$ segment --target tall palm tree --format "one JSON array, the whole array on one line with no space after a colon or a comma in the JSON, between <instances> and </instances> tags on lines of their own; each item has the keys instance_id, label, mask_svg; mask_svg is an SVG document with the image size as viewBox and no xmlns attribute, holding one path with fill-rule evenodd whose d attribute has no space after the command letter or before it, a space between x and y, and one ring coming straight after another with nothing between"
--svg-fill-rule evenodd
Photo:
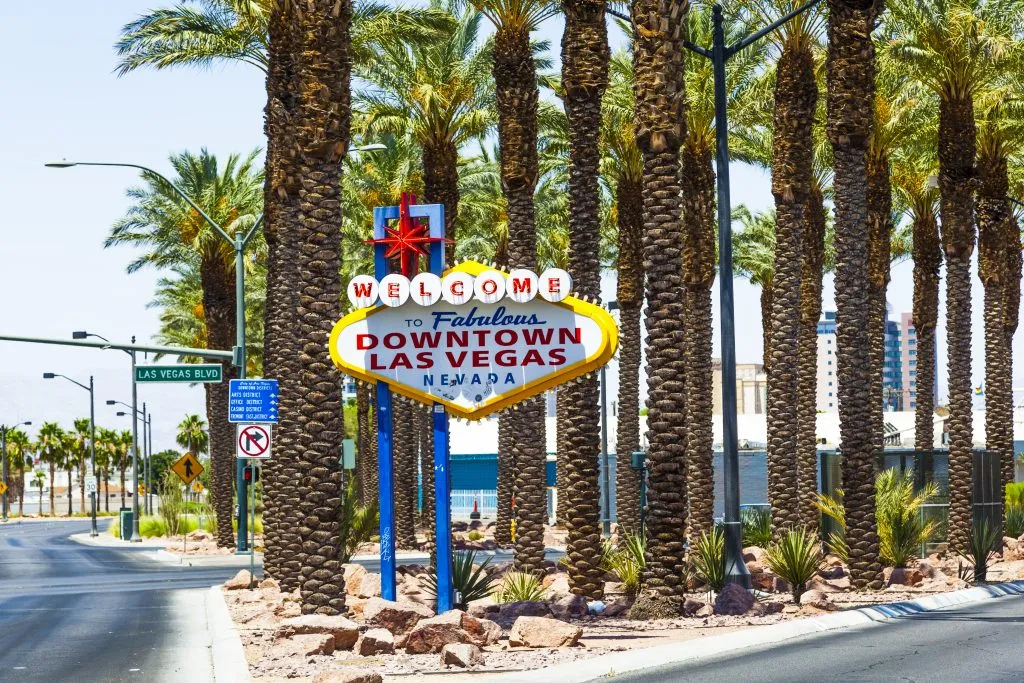
<instances>
[{"instance_id":1,"label":"tall palm tree","mask_svg":"<svg viewBox=\"0 0 1024 683\"><path fill-rule=\"evenodd\" d=\"M55 517L55 500L54 483L56 468L64 460L65 434L56 422L44 422L37 435L38 447L41 461L48 465L49 473L49 491L50 515Z\"/></svg>"},{"instance_id":2,"label":"tall palm tree","mask_svg":"<svg viewBox=\"0 0 1024 683\"><path fill-rule=\"evenodd\" d=\"M609 48L603 0L564 0L561 4L566 19L562 42L562 97L568 124L569 150L568 186L569 212L569 267L577 293L594 300L600 299L600 196L598 180L600 160L601 102L608 83ZM566 426L563 451L558 453L561 478L559 489L568 508L567 555L569 559L569 578L572 591L592 600L603 597L603 570L601 566L601 547L597 541L600 530L600 507L593 493L598 488L598 464L592 455L600 450L599 380L596 375L572 384L564 391Z\"/></svg>"},{"instance_id":3,"label":"tall palm tree","mask_svg":"<svg viewBox=\"0 0 1024 683\"><path fill-rule=\"evenodd\" d=\"M127 195L134 201L125 217L115 224L104 246L127 245L142 247L147 250L127 266L130 274L146 266L161 268L192 268L197 269L202 290L202 305L208 346L220 349L231 348L235 340L235 297L234 250L162 179L143 171L144 187L132 188ZM221 167L216 157L203 150L197 155L185 153L171 155L170 162L175 170L174 182L230 234L247 231L262 210L261 184L263 175L255 168L256 151L243 158L232 154ZM206 408L211 420L211 492L218 519L217 545L228 548L234 545L232 525L235 458L233 445L234 435L228 420L228 385L206 384ZM230 362L223 361L225 375L231 372ZM252 258L249 254L246 267L252 269Z\"/></svg>"},{"instance_id":4,"label":"tall palm tree","mask_svg":"<svg viewBox=\"0 0 1024 683\"><path fill-rule=\"evenodd\" d=\"M197 414L189 414L178 424L175 440L178 445L197 456L208 452L209 446L209 435L206 422Z\"/></svg>"},{"instance_id":5,"label":"tall palm tree","mask_svg":"<svg viewBox=\"0 0 1024 683\"><path fill-rule=\"evenodd\" d=\"M356 402L357 424L356 444L357 456L357 468L361 500L361 505L366 506L377 500L377 470L376 453L372 445L376 440L375 435L371 427L372 419L370 401L370 385L359 381L356 386Z\"/></svg>"},{"instance_id":6,"label":"tall palm tree","mask_svg":"<svg viewBox=\"0 0 1024 683\"><path fill-rule=\"evenodd\" d=\"M646 564L642 581L656 596L679 595L686 590L684 553L687 513L685 445L685 360L679 350L683 340L684 292L681 270L682 235L680 193L680 148L686 138L684 63L687 3L682 1L638 0L632 4L637 143L643 156L644 258L647 280L646 293L648 404L648 471L649 475Z\"/></svg>"},{"instance_id":7,"label":"tall palm tree","mask_svg":"<svg viewBox=\"0 0 1024 683\"><path fill-rule=\"evenodd\" d=\"M633 119L635 105L632 86L633 75L631 54L620 50L611 56L609 85L604 98L604 119L602 137L604 152L601 174L612 186L617 233L617 295L620 333L619 376L616 441L616 510L619 529L634 534L640 531L639 482L638 473L629 466L632 453L640 448L639 413L639 375L642 347L640 318L644 291L642 183L643 163L636 141Z\"/></svg>"},{"instance_id":8,"label":"tall palm tree","mask_svg":"<svg viewBox=\"0 0 1024 683\"><path fill-rule=\"evenodd\" d=\"M10 495L18 496L19 506L19 516L24 516L24 498L25 494L24 475L27 459L32 446L28 435L18 427L8 431L6 436L7 454L0 454L0 457L7 457L9 465L17 472L17 480L7 482L11 489Z\"/></svg>"},{"instance_id":9,"label":"tall palm tree","mask_svg":"<svg viewBox=\"0 0 1024 683\"><path fill-rule=\"evenodd\" d=\"M875 523L875 458L869 430L872 403L868 329L868 192L866 154L872 131L875 87L874 45L871 36L876 11L869 0L829 0L828 29L827 82L828 114L826 128L834 159L834 195L836 238L836 286L840 432L843 457L842 470L850 554L851 582L859 588L881 588L881 566L878 556L878 538Z\"/></svg>"},{"instance_id":10,"label":"tall palm tree","mask_svg":"<svg viewBox=\"0 0 1024 683\"><path fill-rule=\"evenodd\" d=\"M109 430L97 427L96 432L96 448L95 452L96 468L95 474L98 480L97 494L99 497L100 485L102 485L104 510L109 512L110 506L110 494L109 490L112 460L112 454L109 444L113 435ZM97 498L97 509L99 509L99 498Z\"/></svg>"},{"instance_id":11,"label":"tall palm tree","mask_svg":"<svg viewBox=\"0 0 1024 683\"><path fill-rule=\"evenodd\" d=\"M61 447L61 456L58 462L58 466L67 474L67 489L66 493L69 517L73 515L73 472L79 465L82 459L83 451L79 449L79 445L75 434L70 432L64 432Z\"/></svg>"},{"instance_id":12,"label":"tall palm tree","mask_svg":"<svg viewBox=\"0 0 1024 683\"><path fill-rule=\"evenodd\" d=\"M890 36L888 51L909 76L936 94L939 100L938 150L941 236L946 262L947 337L950 413L949 488L950 492L949 543L953 549L965 549L972 529L972 455L971 306L970 263L975 241L974 210L975 166L977 139L974 105L976 97L1003 75L1020 67L1022 51L1016 36L1019 13L1010 0L924 0L914 3L893 5L887 26Z\"/></svg>"},{"instance_id":13,"label":"tall palm tree","mask_svg":"<svg viewBox=\"0 0 1024 683\"><path fill-rule=\"evenodd\" d=\"M74 442L74 449L76 457L76 463L79 469L79 482L80 508L83 512L86 510L85 497L85 486L86 466L89 456L90 449L89 442L91 433L90 426L90 420L86 418L74 419L74 430L73 434Z\"/></svg>"},{"instance_id":14,"label":"tall palm tree","mask_svg":"<svg viewBox=\"0 0 1024 683\"><path fill-rule=\"evenodd\" d=\"M762 362L766 372L769 372L772 355L770 351L771 333L771 319L770 312L772 307L775 251L775 222L776 218L774 208L754 215L744 204L733 210L733 216L743 228L733 234L733 254L734 273L747 278L753 284L761 287L760 301L763 349Z\"/></svg>"},{"instance_id":15,"label":"tall palm tree","mask_svg":"<svg viewBox=\"0 0 1024 683\"><path fill-rule=\"evenodd\" d=\"M273 539L278 556L271 558L271 568L287 585L300 587L303 613L340 614L345 608L344 578L338 557L341 502L340 449L344 433L341 387L326 349L328 336L341 311L340 252L342 165L350 140L351 4L343 0L315 0L300 7L295 3L274 3L269 16L268 102L265 128L268 136L265 229L268 245L268 293L265 332L265 363L270 376L291 378L281 383L279 435L283 433L283 457L268 483L278 489L271 495L296 497L297 505L276 513L275 525L297 528L296 536ZM293 491L279 485L291 476L298 483Z\"/></svg>"},{"instance_id":16,"label":"tall palm tree","mask_svg":"<svg viewBox=\"0 0 1024 683\"><path fill-rule=\"evenodd\" d=\"M556 6L546 0L474 0L474 4L495 27L492 70L496 94L501 185L506 201L509 231L508 262L510 267L535 269L537 264L536 216L533 195L538 181L537 126L539 92L536 69L530 35L542 21L556 12ZM543 398L534 398L519 404L514 414L513 437L513 455L516 466L515 492L517 507L517 524L515 564L517 570L540 572L544 565L544 528L546 513L546 491L545 486L546 448Z\"/></svg>"}]
</instances>

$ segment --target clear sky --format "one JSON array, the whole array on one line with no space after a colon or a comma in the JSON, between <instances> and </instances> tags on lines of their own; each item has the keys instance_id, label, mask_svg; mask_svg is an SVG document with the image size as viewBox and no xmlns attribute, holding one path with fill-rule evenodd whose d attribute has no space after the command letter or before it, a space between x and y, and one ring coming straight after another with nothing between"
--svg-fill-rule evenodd
<instances>
[{"instance_id":1,"label":"clear sky","mask_svg":"<svg viewBox=\"0 0 1024 683\"><path fill-rule=\"evenodd\" d=\"M220 156L264 146L262 126L265 97L262 73L248 66L216 67L210 70L143 71L118 79L113 44L122 25L152 7L168 4L157 0L106 0L102 2L4 3L0 11L0 60L8 66L0 74L4 105L0 110L0 184L5 211L0 227L0 330L8 334L68 338L73 330L85 329L118 341L149 340L158 327L157 311L147 308L158 274L151 269L128 276L123 269L135 254L126 247L103 250L102 243L112 223L126 212L125 189L137 180L129 169L78 168L59 170L43 168L45 161L60 160L136 162L166 172L168 153L206 147ZM42 372L64 373L86 384L90 374L96 375L98 425L128 429L130 422L102 403L108 398L130 402L129 360L124 353L0 342L0 424L32 419L35 429L45 420L56 420L69 427L72 419L88 415L87 393L62 380L42 380ZM203 412L203 389L170 385L140 386L139 400L147 402L155 416L154 445L157 450L173 446L174 427L187 412ZM758 289L736 281L737 356L740 361L759 361L761 353ZM761 209L772 204L767 174L735 164L732 170L733 203ZM889 298L896 313L912 308L911 265L894 266ZM975 277L975 384L982 379L981 290ZM558 54L562 25L554 20L541 32ZM833 307L830 277L826 283L825 308Z\"/></svg>"}]
</instances>

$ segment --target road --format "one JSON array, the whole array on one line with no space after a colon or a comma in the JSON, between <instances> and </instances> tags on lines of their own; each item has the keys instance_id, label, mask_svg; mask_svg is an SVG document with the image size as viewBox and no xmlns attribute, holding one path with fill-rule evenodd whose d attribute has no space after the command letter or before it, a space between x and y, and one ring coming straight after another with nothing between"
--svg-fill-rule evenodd
<instances>
[{"instance_id":1,"label":"road","mask_svg":"<svg viewBox=\"0 0 1024 683\"><path fill-rule=\"evenodd\" d=\"M649 669L610 678L618 683L730 682L756 680L760 683L793 683L827 681L954 681L961 683L980 681L1023 681L1024 674L1024 597L1014 596L990 600L968 606L900 618L896 621L794 639L779 645L749 650L740 656L723 656L696 662Z\"/></svg>"},{"instance_id":2,"label":"road","mask_svg":"<svg viewBox=\"0 0 1024 683\"><path fill-rule=\"evenodd\" d=\"M153 560L153 549L84 546L68 540L69 534L88 532L89 520L66 522L33 522L0 526L0 681L195 681L213 681L209 631L207 625L206 590L199 590L224 581L238 571L237 567L198 568L177 566Z\"/></svg>"}]
</instances>

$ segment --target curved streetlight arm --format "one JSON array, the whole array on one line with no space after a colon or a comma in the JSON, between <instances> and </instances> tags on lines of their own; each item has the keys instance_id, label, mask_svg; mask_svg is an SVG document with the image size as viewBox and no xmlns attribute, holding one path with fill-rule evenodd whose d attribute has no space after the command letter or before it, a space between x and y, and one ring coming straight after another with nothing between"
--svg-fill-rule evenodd
<instances>
[{"instance_id":1,"label":"curved streetlight arm","mask_svg":"<svg viewBox=\"0 0 1024 683\"><path fill-rule=\"evenodd\" d=\"M65 379L70 382L88 391L92 390L87 386L67 376L63 375L59 373L53 373L55 377L60 377Z\"/></svg>"}]
</instances>

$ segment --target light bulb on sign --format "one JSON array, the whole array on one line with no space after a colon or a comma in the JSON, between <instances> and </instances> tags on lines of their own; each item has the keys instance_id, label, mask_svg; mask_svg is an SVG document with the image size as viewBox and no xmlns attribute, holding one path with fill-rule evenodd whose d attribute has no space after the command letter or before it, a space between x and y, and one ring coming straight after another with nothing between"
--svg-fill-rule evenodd
<instances>
[{"instance_id":1,"label":"light bulb on sign","mask_svg":"<svg viewBox=\"0 0 1024 683\"><path fill-rule=\"evenodd\" d=\"M572 288L572 278L565 270L557 268L549 268L539 277L539 292L542 298L550 302L560 302L570 295Z\"/></svg>"},{"instance_id":2,"label":"light bulb on sign","mask_svg":"<svg viewBox=\"0 0 1024 683\"><path fill-rule=\"evenodd\" d=\"M408 278L400 274L391 274L386 276L380 281L379 294L382 303L387 306L392 307L398 307L404 304L408 300L410 293L410 283Z\"/></svg>"},{"instance_id":3,"label":"light bulb on sign","mask_svg":"<svg viewBox=\"0 0 1024 683\"><path fill-rule=\"evenodd\" d=\"M347 291L348 297L353 306L358 309L367 308L375 305L378 297L379 289L378 283L376 279L368 275L359 275L350 280Z\"/></svg>"},{"instance_id":4,"label":"light bulb on sign","mask_svg":"<svg viewBox=\"0 0 1024 683\"><path fill-rule=\"evenodd\" d=\"M416 303L422 306L430 306L436 303L440 299L442 284L441 278L434 274L428 272L424 272L417 275L412 279L411 284L410 298Z\"/></svg>"},{"instance_id":5,"label":"light bulb on sign","mask_svg":"<svg viewBox=\"0 0 1024 683\"><path fill-rule=\"evenodd\" d=\"M474 292L473 277L467 273L459 271L454 271L447 274L442 280L441 295L446 302L452 305L460 305L465 303L471 299Z\"/></svg>"},{"instance_id":6,"label":"light bulb on sign","mask_svg":"<svg viewBox=\"0 0 1024 683\"><path fill-rule=\"evenodd\" d=\"M513 269L509 274L506 283L506 296L516 303L526 303L534 299L538 293L539 279L535 272L525 269Z\"/></svg>"},{"instance_id":7,"label":"light bulb on sign","mask_svg":"<svg viewBox=\"0 0 1024 683\"><path fill-rule=\"evenodd\" d=\"M486 304L492 304L501 300L505 295L506 290L504 276L499 272L495 270L488 270L477 276L474 282L474 293L477 299Z\"/></svg>"}]
</instances>

